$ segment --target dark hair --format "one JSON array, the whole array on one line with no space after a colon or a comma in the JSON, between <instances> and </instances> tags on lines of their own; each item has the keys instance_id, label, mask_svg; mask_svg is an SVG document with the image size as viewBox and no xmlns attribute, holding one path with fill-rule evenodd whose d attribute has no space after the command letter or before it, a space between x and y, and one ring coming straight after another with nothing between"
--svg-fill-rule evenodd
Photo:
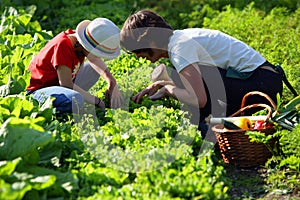
<instances>
[{"instance_id":1,"label":"dark hair","mask_svg":"<svg viewBox=\"0 0 300 200\"><path fill-rule=\"evenodd\" d=\"M173 28L167 23L165 21L162 17L155 13L149 10L141 10L127 18L121 30L120 37L121 46L127 50L135 53L143 51L152 51L149 45L151 41L160 49L166 49L168 44L168 39L173 33Z\"/></svg>"}]
</instances>

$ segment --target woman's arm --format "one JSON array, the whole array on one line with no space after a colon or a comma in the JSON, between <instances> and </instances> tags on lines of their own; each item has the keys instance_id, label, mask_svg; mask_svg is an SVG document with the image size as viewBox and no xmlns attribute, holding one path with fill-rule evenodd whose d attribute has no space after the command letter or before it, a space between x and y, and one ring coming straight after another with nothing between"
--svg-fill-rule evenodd
<instances>
[{"instance_id":1,"label":"woman's arm","mask_svg":"<svg viewBox=\"0 0 300 200\"><path fill-rule=\"evenodd\" d=\"M207 97L204 85L202 78L201 73L197 64L191 64L184 69L179 73L181 80L185 88L183 89L177 87L172 83L168 81L158 81L149 86L140 92L131 99L137 103L139 103L144 95L149 94L150 98L154 99L158 96L170 96L177 99L181 102L201 108L203 108L207 101ZM158 92L161 93L158 95L154 95ZM163 92L164 94L160 94Z\"/></svg>"},{"instance_id":2,"label":"woman's arm","mask_svg":"<svg viewBox=\"0 0 300 200\"><path fill-rule=\"evenodd\" d=\"M180 77L181 80L185 88L183 89L178 88L174 86L170 85L165 86L166 90L173 96L179 100L179 101L202 108L206 105L207 101L207 97L203 81L201 72L200 72L198 64L195 63L190 65L185 68L179 73Z\"/></svg>"}]
</instances>

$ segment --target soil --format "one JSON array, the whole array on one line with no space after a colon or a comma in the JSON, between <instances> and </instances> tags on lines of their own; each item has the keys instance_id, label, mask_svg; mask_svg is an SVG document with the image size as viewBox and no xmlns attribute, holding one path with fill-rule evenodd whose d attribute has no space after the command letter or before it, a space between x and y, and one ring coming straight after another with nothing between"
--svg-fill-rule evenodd
<instances>
[{"instance_id":1,"label":"soil","mask_svg":"<svg viewBox=\"0 0 300 200\"><path fill-rule=\"evenodd\" d=\"M267 191L265 180L266 174L267 172L265 168L251 168L243 169L228 165L225 165L225 169L226 171L227 177L231 180L232 184L229 194L233 200L245 199L249 200L249 199L278 200L300 200L300 191L296 190L295 189L293 193L284 195L280 194L276 194Z\"/></svg>"},{"instance_id":2,"label":"soil","mask_svg":"<svg viewBox=\"0 0 300 200\"><path fill-rule=\"evenodd\" d=\"M215 152L218 159L220 163L224 168L226 172L226 176L231 183L229 194L231 200L251 200L255 199L264 200L300 200L300 192L299 188L294 190L292 193L284 194L278 194L269 191L270 187L266 182L267 173L267 169L263 167L241 168L228 164L224 163L221 154L219 150L218 145L215 145Z\"/></svg>"}]
</instances>

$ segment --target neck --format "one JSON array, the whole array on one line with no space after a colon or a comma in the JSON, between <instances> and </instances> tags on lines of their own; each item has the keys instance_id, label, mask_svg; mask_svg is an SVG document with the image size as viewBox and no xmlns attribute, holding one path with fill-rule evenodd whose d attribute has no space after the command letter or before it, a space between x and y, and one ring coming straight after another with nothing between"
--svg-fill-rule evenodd
<instances>
[{"instance_id":1,"label":"neck","mask_svg":"<svg viewBox=\"0 0 300 200\"><path fill-rule=\"evenodd\" d=\"M85 51L85 50L82 46L78 41L76 36L73 34L68 36L71 42L73 47L74 47L74 51L78 58L84 57L88 54Z\"/></svg>"},{"instance_id":2,"label":"neck","mask_svg":"<svg viewBox=\"0 0 300 200\"><path fill-rule=\"evenodd\" d=\"M70 40L72 44L72 46L75 46L76 42L78 41L75 35L73 34L69 34L68 37Z\"/></svg>"}]
</instances>

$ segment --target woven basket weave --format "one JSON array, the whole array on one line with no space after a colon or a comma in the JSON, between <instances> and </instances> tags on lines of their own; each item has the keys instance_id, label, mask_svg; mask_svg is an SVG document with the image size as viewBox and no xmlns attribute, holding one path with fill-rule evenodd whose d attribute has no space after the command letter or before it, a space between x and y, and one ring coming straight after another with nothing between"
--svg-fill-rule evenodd
<instances>
[{"instance_id":1,"label":"woven basket weave","mask_svg":"<svg viewBox=\"0 0 300 200\"><path fill-rule=\"evenodd\" d=\"M235 166L243 168L252 167L258 166L264 164L272 155L268 149L265 144L261 143L254 142L250 142L249 136L245 134L246 130L241 129L237 130L232 130L224 129L224 127L221 123L216 125L211 128L214 132L217 139L221 155L225 163L231 164ZM249 109L256 108L265 108L269 111L266 118L266 122L269 119L272 113L272 110L270 106L266 104L255 104L247 106L244 106L247 98L253 95L259 95L264 97L270 102L272 106L276 109L276 105L269 96L261 92L254 91L246 94L243 99L241 105L241 109L234 113L231 117L239 116L243 116L243 112ZM272 125L270 127L262 129L257 130L253 129L250 131L258 131L267 135L272 134L276 131ZM269 141L269 145L273 148L277 139L273 139Z\"/></svg>"}]
</instances>

